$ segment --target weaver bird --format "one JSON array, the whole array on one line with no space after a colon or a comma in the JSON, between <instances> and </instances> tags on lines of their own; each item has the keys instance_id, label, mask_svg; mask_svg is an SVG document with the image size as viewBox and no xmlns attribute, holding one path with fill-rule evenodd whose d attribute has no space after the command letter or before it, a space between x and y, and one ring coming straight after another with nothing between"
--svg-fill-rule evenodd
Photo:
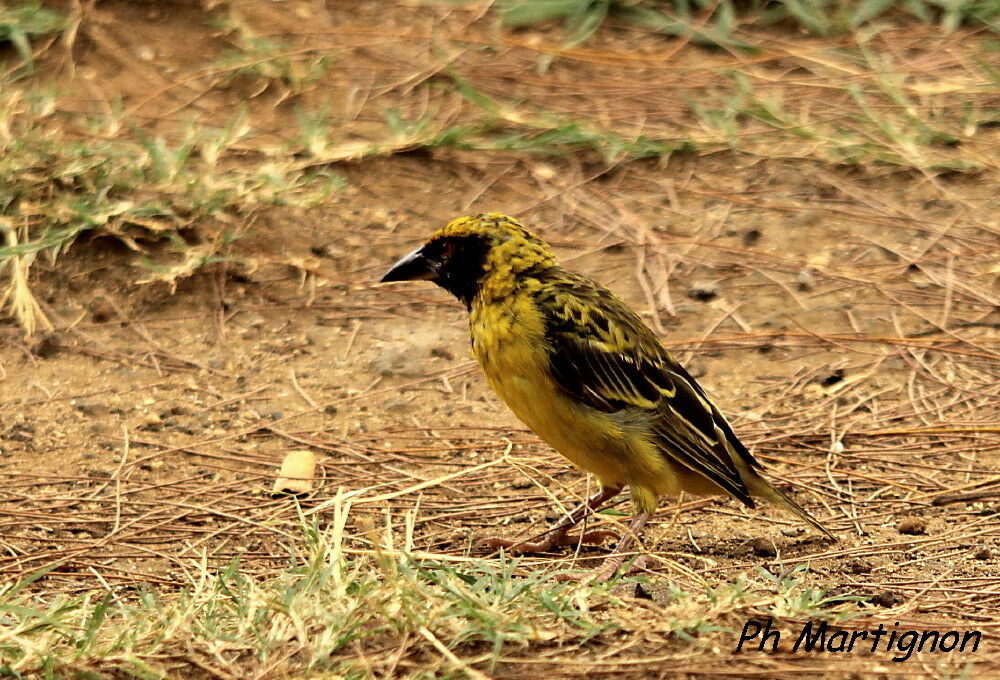
<instances>
[{"instance_id":1,"label":"weaver bird","mask_svg":"<svg viewBox=\"0 0 1000 680\"><path fill-rule=\"evenodd\" d=\"M832 539L832 535L806 511L760 475L761 465L735 435L729 423L691 375L670 356L656 336L620 298L599 283L561 268L548 245L508 216L493 213L458 218L432 234L428 241L396 262L380 281L430 280L456 296L469 310L472 350L493 390L528 427L581 470L595 475L601 490L532 543L493 539L487 544L520 552L541 552L569 543L568 530L628 486L636 514L597 578L605 580L613 576L661 497L686 492L697 495L728 493L753 509L755 495L777 503Z\"/></svg>"}]
</instances>

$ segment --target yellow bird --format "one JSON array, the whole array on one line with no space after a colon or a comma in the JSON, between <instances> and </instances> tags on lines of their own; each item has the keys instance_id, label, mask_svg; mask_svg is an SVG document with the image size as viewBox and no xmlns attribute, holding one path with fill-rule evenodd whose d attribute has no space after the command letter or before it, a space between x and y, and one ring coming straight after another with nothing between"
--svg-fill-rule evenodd
<instances>
[{"instance_id":1,"label":"yellow bird","mask_svg":"<svg viewBox=\"0 0 1000 680\"><path fill-rule=\"evenodd\" d=\"M686 492L697 495L728 493L753 509L755 495L777 503L832 539L832 535L802 508L758 473L761 465L737 438L728 422L690 374L669 355L655 335L621 299L602 285L562 268L547 244L507 215L492 213L458 218L432 234L428 241L396 262L380 281L431 280L457 297L469 309L472 349L492 389L529 428L577 467L598 477L601 490L558 522L537 541L526 543L493 538L490 545L522 552L546 551L569 542L566 532L628 485L637 514L598 577L605 580L613 576L661 497Z\"/></svg>"}]
</instances>

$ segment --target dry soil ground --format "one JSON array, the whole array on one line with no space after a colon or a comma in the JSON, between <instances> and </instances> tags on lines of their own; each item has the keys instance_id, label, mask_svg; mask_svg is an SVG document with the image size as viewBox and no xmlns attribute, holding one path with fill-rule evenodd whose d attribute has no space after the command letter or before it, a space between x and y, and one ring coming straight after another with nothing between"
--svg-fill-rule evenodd
<instances>
[{"instance_id":1,"label":"dry soil ground","mask_svg":"<svg viewBox=\"0 0 1000 680\"><path fill-rule=\"evenodd\" d=\"M239 556L246 571L263 574L284 566L300 520L292 501L267 495L278 465L289 450L309 448L319 455L320 480L302 507L312 509L342 489L400 493L385 502L358 505L347 530L352 548L371 547L365 524L414 511L414 548L440 556L488 556L476 542L489 535L531 536L588 490L588 482L521 427L486 388L469 356L464 309L430 284L386 287L373 283L388 264L452 216L491 209L513 213L551 242L568 265L609 285L638 309L723 407L744 441L842 541L831 546L770 506L750 511L727 499L666 501L644 537L650 559L643 588L654 603L669 597L669 582L688 587L687 568L712 585L805 565L814 588L864 598L855 628L900 621L917 628L979 629L986 637L977 655L923 655L896 665L885 655L729 655L735 633L718 636L715 649L727 674L754 676L783 672L904 675L986 674L999 668L1000 530L996 507L1000 437L998 427L998 233L995 168L949 173L872 161L846 165L821 157L820 142L746 127L738 144L708 143L670 157L609 164L594 151L471 150L388 138L379 112L396 106L407 121L431 114L439 127L464 121L469 106L441 83L447 62L488 97L682 138L705 132L684 102L718 96L721 69L738 66L790 99L861 71L821 64L828 42L780 43L756 62L725 50L707 51L633 30L602 31L590 44L538 66L559 44L559 31L500 33L484 8L315 2L231 4L255 30L286 35L299 50L325 50L332 60L320 82L292 93L248 75L226 83L197 77L231 41L231 35L207 26L201 5L103 2L93 7L69 57L54 45L40 65L82 110L119 100L140 124L168 135L193 114L201 121L227 121L238 101L248 100L260 149L293 135L296 107L326 106L334 147L380 140L399 149L330 163L345 185L318 207L261 209L230 253L257 266L210 266L177 285L134 285L133 253L110 237L84 237L54 265L36 264L33 284L56 329L25 340L14 324L4 326L0 410L0 573L9 580L57 562L43 582L51 592L183 586L199 560L220 566ZM695 653L667 668L655 658L673 642L638 635L635 647L598 642L546 667L555 676L597 661L608 675L716 674L723 667ZM885 39L900 71L943 72L969 58L962 41L920 26L892 31ZM523 558L521 570L586 567L603 548ZM996 130L984 128L963 143L971 156L998 143ZM834 87L815 104L836 107L845 92ZM523 666L500 664L490 673L523 678ZM512 464L497 462L512 441ZM535 652L559 656L551 641Z\"/></svg>"}]
</instances>

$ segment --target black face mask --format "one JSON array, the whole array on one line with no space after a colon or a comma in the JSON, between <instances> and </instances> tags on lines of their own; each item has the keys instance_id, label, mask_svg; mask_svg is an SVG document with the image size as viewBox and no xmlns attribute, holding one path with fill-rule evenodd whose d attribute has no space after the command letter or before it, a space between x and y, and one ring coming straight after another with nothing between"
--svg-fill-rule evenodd
<instances>
[{"instance_id":1,"label":"black face mask","mask_svg":"<svg viewBox=\"0 0 1000 680\"><path fill-rule=\"evenodd\" d=\"M469 308L478 290L480 281L485 271L485 260L490 246L482 236L452 236L437 237L404 256L381 278L381 282L420 280L431 280L454 295Z\"/></svg>"}]
</instances>

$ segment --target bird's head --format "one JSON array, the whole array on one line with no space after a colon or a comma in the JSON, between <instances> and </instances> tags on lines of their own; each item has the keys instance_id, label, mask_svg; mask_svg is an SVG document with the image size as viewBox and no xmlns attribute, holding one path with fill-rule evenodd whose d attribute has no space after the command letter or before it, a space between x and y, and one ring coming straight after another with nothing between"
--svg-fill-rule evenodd
<instances>
[{"instance_id":1,"label":"bird's head","mask_svg":"<svg viewBox=\"0 0 1000 680\"><path fill-rule=\"evenodd\" d=\"M469 306L487 278L497 279L497 283L513 285L516 279L533 269L555 266L555 258L547 244L511 218L499 213L490 213L458 218L434 232L426 242L397 261L382 278L381 282L424 280L433 281L453 294Z\"/></svg>"}]
</instances>

